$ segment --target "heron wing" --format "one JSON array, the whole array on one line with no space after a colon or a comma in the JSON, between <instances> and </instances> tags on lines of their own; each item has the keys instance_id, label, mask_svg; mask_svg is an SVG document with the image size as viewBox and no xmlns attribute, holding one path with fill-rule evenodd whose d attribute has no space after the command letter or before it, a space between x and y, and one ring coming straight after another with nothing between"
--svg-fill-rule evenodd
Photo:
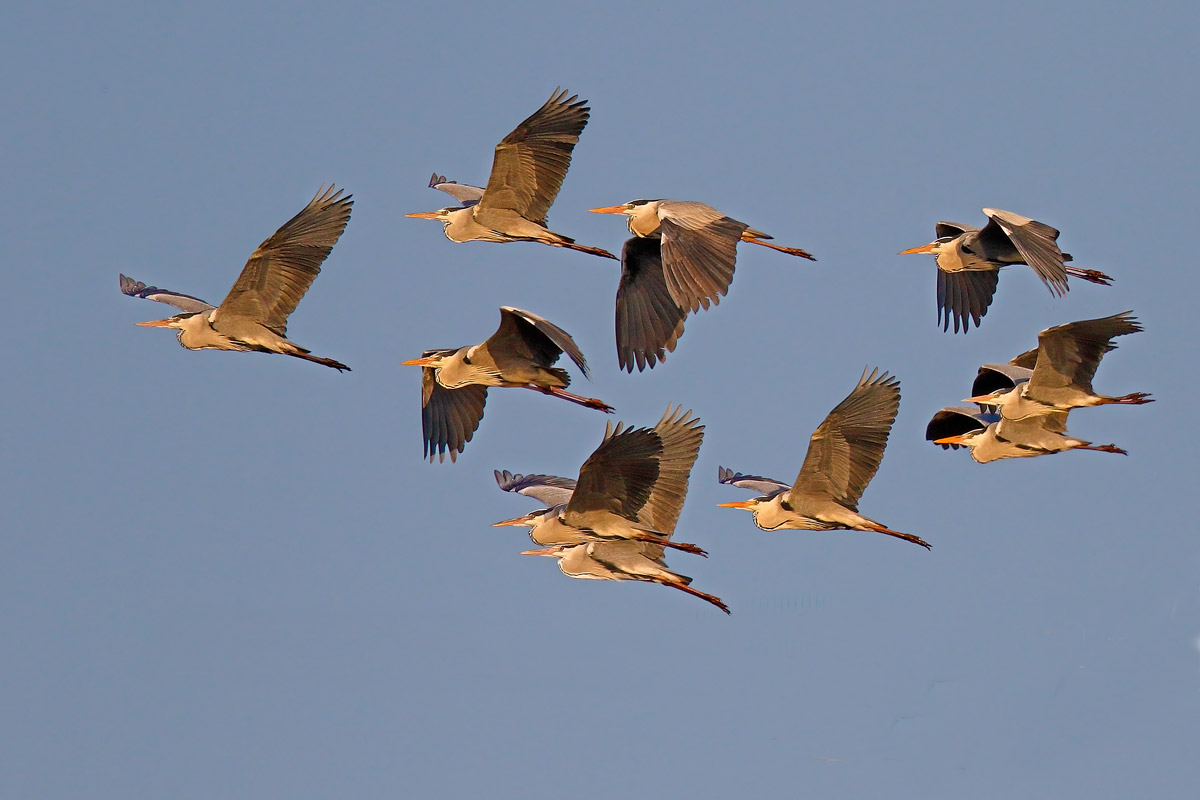
<instances>
[{"instance_id":1,"label":"heron wing","mask_svg":"<svg viewBox=\"0 0 1200 800\"><path fill-rule=\"evenodd\" d=\"M965 434L977 430L984 430L988 425L999 421L999 414L982 412L976 406L956 406L943 408L936 413L927 425L925 437L927 441L933 442L938 439ZM942 444L943 449L957 449L964 445L952 444Z\"/></svg>"},{"instance_id":2,"label":"heron wing","mask_svg":"<svg viewBox=\"0 0 1200 800\"><path fill-rule=\"evenodd\" d=\"M1103 356L1117 346L1111 342L1115 337L1138 332L1143 329L1129 310L1109 317L1074 322L1046 329L1039 334L1038 355L1027 392L1030 398L1036 400L1041 391L1075 387L1091 393L1093 377Z\"/></svg>"},{"instance_id":3,"label":"heron wing","mask_svg":"<svg viewBox=\"0 0 1200 800\"><path fill-rule=\"evenodd\" d=\"M320 271L321 266L347 225L353 203L352 197L330 185L328 189L322 187L306 207L281 227L254 251L236 282L218 309L218 315L237 316L253 319L281 336L286 336L287 318L294 310Z\"/></svg>"},{"instance_id":4,"label":"heron wing","mask_svg":"<svg viewBox=\"0 0 1200 800\"><path fill-rule=\"evenodd\" d=\"M195 313L209 311L216 307L198 298L148 285L121 274L119 276L120 289L123 294L133 297L156 301L170 305L184 312Z\"/></svg>"},{"instance_id":5,"label":"heron wing","mask_svg":"<svg viewBox=\"0 0 1200 800\"><path fill-rule=\"evenodd\" d=\"M1023 258L1036 272L1054 295L1061 296L1067 292L1067 276L1064 265L1065 258L1056 241L1060 231L1047 225L1015 213L996 209L984 208L983 212L989 217L989 222L979 234L986 239L997 226L1007 237Z\"/></svg>"},{"instance_id":6,"label":"heron wing","mask_svg":"<svg viewBox=\"0 0 1200 800\"><path fill-rule=\"evenodd\" d=\"M718 472L719 483L755 491L765 496L769 496L791 488L789 484L767 477L742 474L720 466Z\"/></svg>"},{"instance_id":7,"label":"heron wing","mask_svg":"<svg viewBox=\"0 0 1200 800\"><path fill-rule=\"evenodd\" d=\"M586 377L590 377L586 361L572 337L565 331L539 315L513 307L501 307L501 324L495 333L483 344L493 354L504 352L525 357L544 367L548 367L555 363L560 355L565 352Z\"/></svg>"},{"instance_id":8,"label":"heron wing","mask_svg":"<svg viewBox=\"0 0 1200 800\"><path fill-rule=\"evenodd\" d=\"M969 224L949 221L939 221L935 226L935 237L939 239L956 237L964 233L980 231L978 227Z\"/></svg>"},{"instance_id":9,"label":"heron wing","mask_svg":"<svg viewBox=\"0 0 1200 800\"><path fill-rule=\"evenodd\" d=\"M507 492L515 492L535 499L549 507L553 507L566 504L574 492L576 480L547 474L516 474L508 471L494 470L494 475L499 488Z\"/></svg>"},{"instance_id":10,"label":"heron wing","mask_svg":"<svg viewBox=\"0 0 1200 800\"><path fill-rule=\"evenodd\" d=\"M620 368L632 373L635 361L639 372L665 359L665 354L674 350L678 339L683 333L687 310L676 303L668 288L663 270L659 236L646 238L632 237L626 241L622 250L622 273L616 296L616 344Z\"/></svg>"},{"instance_id":11,"label":"heron wing","mask_svg":"<svg viewBox=\"0 0 1200 800\"><path fill-rule=\"evenodd\" d=\"M939 268L937 272L937 289L938 321L943 324L943 331L949 330L952 320L955 334L961 329L964 333L969 329L972 319L977 328L992 302L998 284L999 270L948 272Z\"/></svg>"},{"instance_id":12,"label":"heron wing","mask_svg":"<svg viewBox=\"0 0 1200 800\"><path fill-rule=\"evenodd\" d=\"M432 462L435 456L442 462L448 452L452 463L472 438L482 419L487 396L487 386L472 384L456 389L448 389L437 382L434 368L422 368L422 422L424 442L424 455ZM436 351L427 351L425 355L433 355Z\"/></svg>"},{"instance_id":13,"label":"heron wing","mask_svg":"<svg viewBox=\"0 0 1200 800\"><path fill-rule=\"evenodd\" d=\"M890 430L897 414L900 400L899 381L885 372L880 375L876 368L869 373L865 370L854 390L833 409L812 435L805 459L789 496L821 494L826 496L854 511L863 492L878 469L886 447Z\"/></svg>"},{"instance_id":14,"label":"heron wing","mask_svg":"<svg viewBox=\"0 0 1200 800\"><path fill-rule=\"evenodd\" d=\"M564 520L569 524L576 524L595 511L615 514L629 520L636 520L640 511L648 503L659 474L659 463L663 450L662 439L648 428L628 428L619 422L615 427L609 422L602 442L581 466L576 489L564 513Z\"/></svg>"},{"instance_id":15,"label":"heron wing","mask_svg":"<svg viewBox=\"0 0 1200 800\"><path fill-rule=\"evenodd\" d=\"M704 427L690 410L685 411L679 406L673 408L669 407L652 430L662 441L662 452L658 460L658 475L648 501L638 514L637 521L652 530L667 534L674 531L688 491L691 470L698 456L698 452L702 443Z\"/></svg>"},{"instance_id":16,"label":"heron wing","mask_svg":"<svg viewBox=\"0 0 1200 800\"><path fill-rule=\"evenodd\" d=\"M662 262L667 286L677 305L692 312L719 302L719 298L726 293L734 275L737 243L748 226L724 215L707 204L689 201L662 201L659 206Z\"/></svg>"},{"instance_id":17,"label":"heron wing","mask_svg":"<svg viewBox=\"0 0 1200 800\"><path fill-rule=\"evenodd\" d=\"M1011 364L984 364L978 368L977 375L972 384L971 396L978 396L992 393L1001 389L1011 389L1028 380L1032 373L1031 369L1015 365Z\"/></svg>"},{"instance_id":18,"label":"heron wing","mask_svg":"<svg viewBox=\"0 0 1200 800\"><path fill-rule=\"evenodd\" d=\"M547 212L558 194L570 164L573 148L588 120L590 111L585 100L577 100L577 94L567 98L567 91L556 89L548 101L502 140L495 149L493 165L485 191L479 202L479 209L512 210L524 218L545 226Z\"/></svg>"},{"instance_id":19,"label":"heron wing","mask_svg":"<svg viewBox=\"0 0 1200 800\"><path fill-rule=\"evenodd\" d=\"M446 177L435 172L430 179L429 187L437 189L450 195L464 207L468 207L477 204L484 192L483 188L459 183L455 181L446 180Z\"/></svg>"}]
</instances>

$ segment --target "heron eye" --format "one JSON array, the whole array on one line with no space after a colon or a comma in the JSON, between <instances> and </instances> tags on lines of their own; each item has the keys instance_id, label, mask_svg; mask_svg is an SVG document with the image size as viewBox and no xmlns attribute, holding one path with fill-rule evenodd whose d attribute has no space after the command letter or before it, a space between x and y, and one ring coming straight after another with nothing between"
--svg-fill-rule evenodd
<instances>
[{"instance_id":1,"label":"heron eye","mask_svg":"<svg viewBox=\"0 0 1200 800\"><path fill-rule=\"evenodd\" d=\"M471 365L471 362L469 356L465 355L464 355L463 359L463 363L467 365Z\"/></svg>"},{"instance_id":2,"label":"heron eye","mask_svg":"<svg viewBox=\"0 0 1200 800\"><path fill-rule=\"evenodd\" d=\"M965 245L963 245L961 249L965 253L970 254L974 254L974 252L969 246Z\"/></svg>"}]
</instances>

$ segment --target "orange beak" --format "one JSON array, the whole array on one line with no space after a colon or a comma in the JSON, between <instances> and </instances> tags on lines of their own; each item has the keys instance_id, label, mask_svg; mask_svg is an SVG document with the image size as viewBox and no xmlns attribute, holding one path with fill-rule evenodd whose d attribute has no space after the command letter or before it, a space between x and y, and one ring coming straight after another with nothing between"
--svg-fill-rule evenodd
<instances>
[{"instance_id":1,"label":"orange beak","mask_svg":"<svg viewBox=\"0 0 1200 800\"><path fill-rule=\"evenodd\" d=\"M594 213L621 214L627 211L626 206L622 205L618 205L616 206L604 207L589 209L589 212Z\"/></svg>"},{"instance_id":2,"label":"orange beak","mask_svg":"<svg viewBox=\"0 0 1200 800\"><path fill-rule=\"evenodd\" d=\"M492 527L507 526L517 526L524 525L528 520L528 515L503 521L492 523Z\"/></svg>"},{"instance_id":3,"label":"orange beak","mask_svg":"<svg viewBox=\"0 0 1200 800\"><path fill-rule=\"evenodd\" d=\"M754 504L753 499L748 501L741 501L718 504L718 507L735 508L748 510L752 508Z\"/></svg>"},{"instance_id":4,"label":"orange beak","mask_svg":"<svg viewBox=\"0 0 1200 800\"><path fill-rule=\"evenodd\" d=\"M934 444L942 445L959 444L963 444L967 434L962 434L933 440Z\"/></svg>"},{"instance_id":5,"label":"orange beak","mask_svg":"<svg viewBox=\"0 0 1200 800\"><path fill-rule=\"evenodd\" d=\"M426 367L432 366L438 357L431 356L411 360L403 361L401 365L412 365Z\"/></svg>"},{"instance_id":6,"label":"orange beak","mask_svg":"<svg viewBox=\"0 0 1200 800\"><path fill-rule=\"evenodd\" d=\"M170 319L164 319L163 320L159 320L134 323L138 326L149 327L160 327L165 328L169 327Z\"/></svg>"},{"instance_id":7,"label":"orange beak","mask_svg":"<svg viewBox=\"0 0 1200 800\"><path fill-rule=\"evenodd\" d=\"M522 551L520 555L530 555L551 556L555 555L556 549L551 547L541 549Z\"/></svg>"},{"instance_id":8,"label":"orange beak","mask_svg":"<svg viewBox=\"0 0 1200 800\"><path fill-rule=\"evenodd\" d=\"M429 219L434 220L438 219L438 212L416 212L403 215L408 218Z\"/></svg>"},{"instance_id":9,"label":"orange beak","mask_svg":"<svg viewBox=\"0 0 1200 800\"><path fill-rule=\"evenodd\" d=\"M929 244L901 251L897 254L919 254L932 252L937 245L937 241Z\"/></svg>"},{"instance_id":10,"label":"orange beak","mask_svg":"<svg viewBox=\"0 0 1200 800\"><path fill-rule=\"evenodd\" d=\"M983 395L966 398L961 402L985 405L995 405L996 397L991 395Z\"/></svg>"}]
</instances>

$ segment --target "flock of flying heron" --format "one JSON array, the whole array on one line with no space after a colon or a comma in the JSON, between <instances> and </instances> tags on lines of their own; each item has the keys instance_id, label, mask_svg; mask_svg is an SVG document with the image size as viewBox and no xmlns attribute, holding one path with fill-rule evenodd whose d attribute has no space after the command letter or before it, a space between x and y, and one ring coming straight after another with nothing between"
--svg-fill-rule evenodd
<instances>
[{"instance_id":1,"label":"flock of flying heron","mask_svg":"<svg viewBox=\"0 0 1200 800\"><path fill-rule=\"evenodd\" d=\"M532 497L544 507L496 526L525 526L539 548L522 553L555 557L563 573L575 578L649 581L679 589L730 612L721 598L691 588L690 579L665 566L666 548L707 556L698 546L672 540L705 428L691 412L671 405L654 427L607 426L602 442L581 466L577 480L542 474L494 473L500 489ZM1113 444L1098 446L1066 435L1066 419L1072 408L1153 402L1145 392L1110 398L1091 389L1096 368L1116 337L1142 330L1129 311L1108 317L1060 325L1040 332L1037 347L1005 363L981 366L966 405L943 408L930 420L925 438L945 448L967 447L977 462L1046 455L1072 449L1125 453ZM616 341L619 367L628 372L654 367L676 348L688 316L717 304L733 280L737 244L746 242L815 261L806 250L774 244L770 236L701 202L654 199L592 209L596 213L623 214L631 234L621 250L622 271L616 298ZM287 338L287 322L349 222L353 200L331 185L256 249L221 305L119 276L123 294L170 304L182 313L138 325L176 329L183 348L282 353L343 371L348 365L314 354ZM898 379L870 368L813 433L797 479L789 483L719 468L719 482L759 493L754 499L720 504L751 511L759 529L853 530L878 532L930 548L920 537L895 531L857 512L859 500L880 466L901 399ZM429 350L404 364L422 367L421 400L425 457L456 460L481 423L489 387L527 388L610 414L614 409L603 401L569 392L570 375L555 364L564 353L586 377L587 361L567 331L535 313L505 306L497 331L479 345ZM435 173L429 185L450 194L459 205L406 216L443 222L445 236L452 241L537 242L616 260L607 250L586 246L547 228L546 214L557 196L589 113L586 102L559 90L496 146L491 174L484 188L452 182ZM1008 211L984 208L985 227L939 221L934 242L902 252L936 256L938 319L944 331L977 328L990 306L1002 267L1028 264L1057 297L1067 293L1069 276L1107 286L1113 279L1099 271L1069 266L1052 227Z\"/></svg>"}]
</instances>

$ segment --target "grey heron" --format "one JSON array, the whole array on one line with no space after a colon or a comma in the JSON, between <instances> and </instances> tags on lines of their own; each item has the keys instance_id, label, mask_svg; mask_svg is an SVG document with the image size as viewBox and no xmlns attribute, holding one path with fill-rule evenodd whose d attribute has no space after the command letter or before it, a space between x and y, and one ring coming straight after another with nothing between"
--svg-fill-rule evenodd
<instances>
[{"instance_id":1,"label":"grey heron","mask_svg":"<svg viewBox=\"0 0 1200 800\"><path fill-rule=\"evenodd\" d=\"M719 467L719 482L764 492L763 496L745 501L724 503L719 506L752 511L757 526L764 530L858 530L882 533L929 548L929 544L919 537L893 530L860 514L857 509L861 495L878 470L900 402L899 380L876 370L864 371L853 391L831 411L812 435L807 453L795 482L790 486L774 479L742 475Z\"/></svg>"},{"instance_id":2,"label":"grey heron","mask_svg":"<svg viewBox=\"0 0 1200 800\"><path fill-rule=\"evenodd\" d=\"M519 517L494 523L493 527L508 526L524 526L529 528L530 540L542 546L576 544L594 540L587 533L564 522L562 516L576 486L576 480L551 475L537 474L523 475L495 469L494 474L498 485L503 491L517 493L534 498L547 506Z\"/></svg>"},{"instance_id":3,"label":"grey heron","mask_svg":"<svg viewBox=\"0 0 1200 800\"><path fill-rule=\"evenodd\" d=\"M292 356L343 371L350 368L335 360L317 356L287 338L287 320L314 281L321 267L349 221L353 200L331 185L327 190L323 185L308 205L261 244L251 255L237 280L222 303L215 307L195 297L150 286L123 275L119 275L121 291L126 295L163 302L179 309L182 313L160 320L136 323L141 326L176 329L180 345L191 350L208 349L269 352Z\"/></svg>"},{"instance_id":4,"label":"grey heron","mask_svg":"<svg viewBox=\"0 0 1200 800\"><path fill-rule=\"evenodd\" d=\"M1088 450L1126 455L1126 451L1113 444L1098 445L1066 435L1067 411L1052 411L1018 420L1006 420L995 414L977 411L972 407L947 407L938 411L927 425L926 439L945 448L968 447L975 462L984 463L1010 458L1020 458L1050 455L1068 450Z\"/></svg>"},{"instance_id":5,"label":"grey heron","mask_svg":"<svg viewBox=\"0 0 1200 800\"><path fill-rule=\"evenodd\" d=\"M455 183L435 174L429 185L450 193L462 205L429 212L409 213L406 217L436 220L443 223L445 236L453 242L479 241L499 242L534 241L615 259L614 255L603 249L579 245L571 238L547 229L547 214L559 191L571 161L573 149L588 120L590 110L584 101L557 88L545 104L519 125L496 146L491 173L486 188Z\"/></svg>"},{"instance_id":6,"label":"grey heron","mask_svg":"<svg viewBox=\"0 0 1200 800\"><path fill-rule=\"evenodd\" d=\"M569 545L558 545L539 549L523 551L521 555L538 555L556 558L561 571L570 577L581 579L608 580L630 580L658 583L703 599L729 614L729 607L718 597L690 587L691 578L672 571L665 565L662 546L636 541L603 541Z\"/></svg>"},{"instance_id":7,"label":"grey heron","mask_svg":"<svg viewBox=\"0 0 1200 800\"><path fill-rule=\"evenodd\" d=\"M590 209L594 213L624 214L633 237L625 242L621 255L622 273L616 298L616 337L619 366L629 372L652 367L675 349L687 316L718 302L725 295L734 275L737 242L748 242L815 261L812 255L798 248L783 247L763 240L772 237L730 217L705 203L659 199L632 201L621 205Z\"/></svg>"},{"instance_id":8,"label":"grey heron","mask_svg":"<svg viewBox=\"0 0 1200 800\"><path fill-rule=\"evenodd\" d=\"M989 389L981 386L978 376L972 390L974 395L964 401L998 406L1004 420L1018 420L1055 411L1109 404L1139 405L1155 401L1148 393L1137 392L1115 397L1094 393L1092 381L1102 357L1116 347L1112 339L1144 330L1130 311L1106 317L1074 322L1048 328L1039 334L1037 348L1015 357L1009 364L1015 370L1031 370L1028 380L1011 387L1001 384Z\"/></svg>"},{"instance_id":9,"label":"grey heron","mask_svg":"<svg viewBox=\"0 0 1200 800\"><path fill-rule=\"evenodd\" d=\"M614 408L597 399L581 396L565 391L571 380L566 370L552 366L564 351L585 376L589 375L585 359L570 334L544 318L530 312L511 307L501 307L501 322L496 332L481 344L456 348L427 350L422 357L402 363L422 367L422 416L425 456L432 461L435 455L442 461L448 451L453 462L471 439L483 416L488 387L510 387L531 389L610 414Z\"/></svg>"},{"instance_id":10,"label":"grey heron","mask_svg":"<svg viewBox=\"0 0 1200 800\"><path fill-rule=\"evenodd\" d=\"M632 540L706 556L697 545L670 541L686 496L691 471L703 439L703 425L688 411L670 406L653 428L630 428L621 423L607 426L602 442L584 462L573 488L568 489L569 480L552 476L516 477L502 482L503 472L496 477L502 489L528 494L554 507L496 524L530 526L530 536L539 544L566 545L589 541Z\"/></svg>"},{"instance_id":11,"label":"grey heron","mask_svg":"<svg viewBox=\"0 0 1200 800\"><path fill-rule=\"evenodd\" d=\"M991 208L983 208L989 222L981 229L968 224L942 221L935 226L936 239L929 244L904 250L900 254L930 253L936 256L938 320L946 331L953 320L954 332L967 331L972 320L977 328L992 301L997 286L1000 268L1011 265L1026 264L1033 268L1052 294L1061 297L1068 291L1068 276L1103 285L1111 285L1112 278L1096 270L1065 266L1072 256L1061 251L1057 243L1059 231L1045 224L1015 213Z\"/></svg>"}]
</instances>

